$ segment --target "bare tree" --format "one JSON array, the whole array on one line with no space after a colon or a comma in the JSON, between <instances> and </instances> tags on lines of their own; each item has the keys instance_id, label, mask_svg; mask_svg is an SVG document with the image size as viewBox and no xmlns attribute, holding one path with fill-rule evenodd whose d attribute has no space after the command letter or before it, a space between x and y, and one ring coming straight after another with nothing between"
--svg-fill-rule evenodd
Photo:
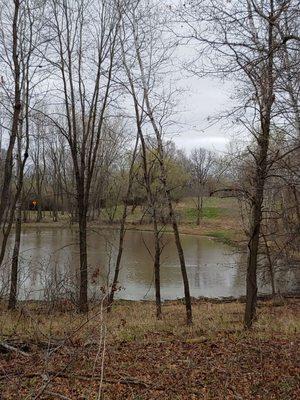
<instances>
[{"instance_id":1,"label":"bare tree","mask_svg":"<svg viewBox=\"0 0 300 400\"><path fill-rule=\"evenodd\" d=\"M25 166L29 152L29 130L30 104L34 102L36 94L36 86L40 79L38 71L40 65L36 65L37 59L35 52L42 42L40 36L40 27L42 22L43 8L42 4L32 9L32 4L30 0L21 2L16 0L12 8L2 3L0 11L1 15L1 51L0 62L6 77L2 76L2 83L1 104L5 112L5 121L12 127L3 126L9 133L8 147L6 153L3 181L0 203L0 222L3 234L0 256L0 265L2 264L5 254L7 241L16 215L16 227L11 272L11 283L9 301L9 308L15 308L17 297L18 266L21 232L21 204ZM14 167L14 156L16 160L16 167ZM16 174L16 180L13 174L14 170ZM16 186L11 185L14 181Z\"/></svg>"},{"instance_id":2,"label":"bare tree","mask_svg":"<svg viewBox=\"0 0 300 400\"><path fill-rule=\"evenodd\" d=\"M46 58L59 82L51 94L61 103L59 112L48 113L48 117L66 138L70 149L74 170L76 186L76 197L78 212L80 259L80 288L78 309L82 312L87 312L88 308L87 218L88 214L91 185L94 174L99 147L103 138L103 133L108 125L107 118L113 73L116 65L115 59L117 43L117 34L119 25L114 1L110 3L104 0L100 2L92 3L86 0L73 1L62 1L52 0L49 5L49 18L47 26L53 38L50 43Z\"/></svg>"},{"instance_id":3,"label":"bare tree","mask_svg":"<svg viewBox=\"0 0 300 400\"><path fill-rule=\"evenodd\" d=\"M33 162L34 168L33 174L34 180L34 187L36 199L36 222L41 222L43 218L42 208L43 208L42 200L42 196L44 187L45 180L46 166L46 133L47 135L45 124L46 120L39 115L35 120L35 126L34 133L32 132L34 143L32 147L31 158Z\"/></svg>"},{"instance_id":4,"label":"bare tree","mask_svg":"<svg viewBox=\"0 0 300 400\"><path fill-rule=\"evenodd\" d=\"M107 309L110 313L114 299L114 295L117 288L118 283L122 257L123 251L124 241L126 230L126 226L125 226L128 213L128 205L134 179L135 171L135 165L138 147L139 139L139 135L137 135L133 151L131 158L128 176L127 188L125 196L123 200L124 204L123 209L120 225L118 251L114 273L113 279L109 296L108 301L108 305Z\"/></svg>"},{"instance_id":5,"label":"bare tree","mask_svg":"<svg viewBox=\"0 0 300 400\"><path fill-rule=\"evenodd\" d=\"M210 73L218 76L234 78L238 84L235 97L241 102L229 113L253 136L256 144L248 149L254 164L249 197L251 205L250 209L247 272L247 287L245 316L244 323L246 328L250 328L255 317L257 294L257 268L263 209L264 194L269 168L273 161L270 152L270 140L274 126L278 121L276 111L276 101L277 86L280 74L280 61L284 44L297 34L282 35L282 27L285 22L286 10L293 8L295 12L296 2L291 0L280 2L273 0L265 0L261 2L254 0L248 0L242 3L236 1L224 4L224 1L196 1L190 0L181 12L181 17L185 21L188 31L187 38L198 43L199 52L195 58L195 62L191 68L197 74L207 73L210 65ZM204 68L199 68L196 63L199 59L203 60ZM297 20L297 13L290 12L289 17ZM218 62L216 56L220 56Z\"/></svg>"},{"instance_id":6,"label":"bare tree","mask_svg":"<svg viewBox=\"0 0 300 400\"><path fill-rule=\"evenodd\" d=\"M147 145L143 129L143 112L140 108L138 96L134 82L134 79L131 73L131 69L127 60L123 41L121 41L123 59L123 63L127 76L129 84L129 91L132 97L135 115L135 119L138 137L141 143L141 156L142 162L144 183L147 195L147 202L150 210L153 227L154 244L155 248L154 261L154 265L156 309L156 315L159 320L162 316L161 301L160 276L160 258L161 254L160 237L160 230L158 224L158 219L156 202L151 183L150 171L151 165L148 160L148 156Z\"/></svg>"},{"instance_id":7,"label":"bare tree","mask_svg":"<svg viewBox=\"0 0 300 400\"><path fill-rule=\"evenodd\" d=\"M160 172L160 179L164 192L170 218L173 229L175 241L178 253L183 281L185 300L187 324L192 324L192 310L188 279L184 255L178 228L176 216L172 202L171 193L171 189L168 184L163 141L164 125L163 121L167 116L169 112L167 108L171 105L170 95L165 103L162 96L159 101L163 104L159 113L154 100L155 98L155 78L157 78L159 67L161 69L170 55L170 49L167 45L162 43L163 32L158 30L158 15L159 9L155 9L154 4L145 4L141 1L133 1L127 9L124 18L127 29L127 38L130 38L133 48L133 52L132 56L138 68L138 77L135 77L135 81L132 80L131 91L135 105L135 109L138 108L139 112L145 113L146 118L149 128L153 132L156 142L157 160L159 164ZM133 94L132 85L137 86ZM156 20L156 26L154 31L153 21Z\"/></svg>"},{"instance_id":8,"label":"bare tree","mask_svg":"<svg viewBox=\"0 0 300 400\"><path fill-rule=\"evenodd\" d=\"M194 185L196 193L196 198L197 220L197 225L200 225L200 221L202 217L203 203L203 199L205 188L207 184L214 161L212 152L202 148L197 148L192 151L190 156L191 166L192 184Z\"/></svg>"},{"instance_id":9,"label":"bare tree","mask_svg":"<svg viewBox=\"0 0 300 400\"><path fill-rule=\"evenodd\" d=\"M12 178L13 168L13 155L16 139L17 139L20 117L22 110L21 95L21 79L22 81L19 53L20 34L19 30L20 14L20 0L14 0L13 15L10 15L10 10L2 4L1 13L1 61L3 65L9 65L9 70L14 78L14 86L11 97L6 88L5 77L1 76L1 89L4 90L4 97L9 99L8 101L12 107L11 126L9 137L9 143L6 152L3 179L0 198L0 226L3 224L4 214L8 204L9 192ZM10 37L4 32L4 28L6 20L9 20ZM8 50L11 45L12 51Z\"/></svg>"},{"instance_id":10,"label":"bare tree","mask_svg":"<svg viewBox=\"0 0 300 400\"><path fill-rule=\"evenodd\" d=\"M18 278L20 245L21 243L22 214L22 192L23 186L25 165L28 157L29 143L29 126L28 119L29 121L28 108L28 100L27 98L26 107L27 109L25 118L26 124L24 131L21 124L17 140L18 149L16 154L17 158L17 185L16 189L15 220L15 238L12 257L10 288L8 307L10 309L15 309L17 301ZM22 157L22 148L23 141L25 142L24 155ZM23 140L23 132L25 132L25 140Z\"/></svg>"}]
</instances>

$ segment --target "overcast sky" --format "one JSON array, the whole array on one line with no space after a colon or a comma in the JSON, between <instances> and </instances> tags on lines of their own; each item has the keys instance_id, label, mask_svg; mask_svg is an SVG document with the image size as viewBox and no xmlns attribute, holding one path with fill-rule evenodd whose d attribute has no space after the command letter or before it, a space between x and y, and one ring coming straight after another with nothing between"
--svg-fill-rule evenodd
<instances>
[{"instance_id":1,"label":"overcast sky","mask_svg":"<svg viewBox=\"0 0 300 400\"><path fill-rule=\"evenodd\" d=\"M183 148L188 152L194 148L199 146L222 153L227 149L228 145L232 138L228 130L228 125L225 129L225 122L220 122L211 127L212 122L208 121L208 117L213 117L229 109L232 102L230 99L233 89L233 85L229 82L225 83L219 80L208 77L202 78L195 76L185 70L184 65L194 59L197 52L197 45L191 42L187 44L182 43L177 49L173 61L175 62L177 71L174 76L175 85L184 90L176 108L180 111L176 117L182 124L179 129L179 133L171 138L179 148ZM179 3L179 0L168 0L169 4ZM183 26L178 23L179 29L178 34L182 33ZM178 30L174 24L173 31Z\"/></svg>"},{"instance_id":2,"label":"overcast sky","mask_svg":"<svg viewBox=\"0 0 300 400\"><path fill-rule=\"evenodd\" d=\"M177 108L181 111L178 118L183 122L178 134L172 137L177 146L184 149L188 152L195 147L200 146L218 152L224 152L228 146L232 136L222 122L213 125L207 118L218 115L221 112L229 108L231 89L230 84L221 82L216 79L202 78L191 76L182 80L181 85L186 87L187 91L183 93Z\"/></svg>"}]
</instances>

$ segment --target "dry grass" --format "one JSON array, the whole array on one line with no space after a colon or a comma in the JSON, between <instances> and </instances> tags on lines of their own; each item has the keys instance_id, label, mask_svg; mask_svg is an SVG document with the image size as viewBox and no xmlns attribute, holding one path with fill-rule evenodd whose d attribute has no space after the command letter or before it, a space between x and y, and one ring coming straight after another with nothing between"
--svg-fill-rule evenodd
<instances>
[{"instance_id":1,"label":"dry grass","mask_svg":"<svg viewBox=\"0 0 300 400\"><path fill-rule=\"evenodd\" d=\"M238 302L223 303L198 302L193 306L194 323L190 328L185 325L184 305L179 302L167 302L163 307L163 319L159 322L155 317L155 305L151 302L130 302L120 301L115 304L111 313L101 312L100 306L94 306L87 316L77 314L74 310L47 312L40 303L32 303L23 304L16 312L8 312L2 307L0 318L0 337L5 338L13 337L25 341L29 340L34 341L47 340L51 338L62 339L69 337L73 340L90 340L97 334L100 322L107 326L107 340L113 342L143 340L149 335L155 334L160 335L163 340L167 338L183 340L200 337L212 338L219 333L242 335L246 334L243 330L243 317L244 305ZM294 300L275 307L272 302L261 302L258 311L258 318L250 334L265 337L276 335L289 337L300 333L299 301Z\"/></svg>"},{"instance_id":2,"label":"dry grass","mask_svg":"<svg viewBox=\"0 0 300 400\"><path fill-rule=\"evenodd\" d=\"M270 302L259 303L258 320L251 331L244 332L242 322L244 305L237 302L220 304L201 301L194 304L194 324L190 328L185 325L184 305L179 302L168 302L163 306L164 318L158 322L155 317L155 304L147 302L116 302L111 314L102 313L98 304L91 310L88 316L78 315L65 303L67 310L49 313L40 303L24 303L14 314L1 308L0 319L0 339L19 347L24 343L28 345L28 355L16 352L0 353L0 398L4 400L16 400L33 399L56 400L60 398L71 400L97 399L102 378L101 360L104 360L104 374L101 399L108 400L175 400L225 400L275 400L279 399L290 400L298 398L300 394L298 357L300 324L298 300L292 300L276 306ZM106 346L104 351L103 334L106 330Z\"/></svg>"}]
</instances>

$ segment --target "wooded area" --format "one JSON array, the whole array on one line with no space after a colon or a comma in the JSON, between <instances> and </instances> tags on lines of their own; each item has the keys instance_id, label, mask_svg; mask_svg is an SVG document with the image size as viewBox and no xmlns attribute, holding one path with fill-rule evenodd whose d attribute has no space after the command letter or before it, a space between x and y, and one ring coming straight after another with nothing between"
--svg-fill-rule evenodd
<instances>
[{"instance_id":1,"label":"wooded area","mask_svg":"<svg viewBox=\"0 0 300 400\"><path fill-rule=\"evenodd\" d=\"M300 0L197 0L160 2L155 0L0 0L0 311L0 399L78 399L130 398L135 399L296 399L300 393L297 378L297 338L299 334L299 314L300 204ZM207 229L207 236L224 240L244 255L245 291L243 298L219 305L192 298L187 259L181 233L203 233L208 219L218 217L218 208L207 205L215 198L221 210L228 199L232 200L230 213L224 214L217 230ZM181 124L177 102L183 95L178 73L200 80L211 78L232 84L231 102L222 114L207 116L212 125L223 120L231 128L234 138L231 148L221 154L198 145L189 152L176 146L173 135ZM25 229L39 229L49 225L54 229L77 228L76 282L71 289L56 272L51 302L45 291L28 298L21 295L25 281L22 274L22 240ZM155 304L127 304L116 298L122 287L121 275L128 229L149 229L153 238L153 249L145 246L152 259ZM239 382L243 373L257 367L256 345L265 364L274 346L282 360L279 369L289 368L289 374L281 386L272 387ZM167 303L162 292L162 269L166 235L169 231L175 245L184 296L182 301ZM95 228L115 229L117 237L114 255L92 267L89 237ZM126 372L126 362L117 374L113 357L137 362L129 354L135 351L148 362L138 368L151 370L147 376ZM202 368L196 354L206 354L209 359L225 358L225 364L207 365L211 378L201 376L201 382L192 374ZM293 280L294 293L284 293L277 279L279 274ZM260 279L268 286L269 295L260 304L258 292ZM104 276L96 298L91 298L90 283ZM152 369L156 362L161 370L170 369L163 382ZM76 380L92 383L80 395ZM240 350L240 354L226 353L227 345L233 352L234 342ZM184 383L184 372L192 375L190 384ZM262 374L276 362L272 359L269 367L261 363ZM188 126L181 135L188 137ZM76 347L75 358L69 357ZM217 375L224 386L216 383ZM240 360L244 351L247 360ZM11 379L13 390L8 388Z\"/></svg>"}]
</instances>

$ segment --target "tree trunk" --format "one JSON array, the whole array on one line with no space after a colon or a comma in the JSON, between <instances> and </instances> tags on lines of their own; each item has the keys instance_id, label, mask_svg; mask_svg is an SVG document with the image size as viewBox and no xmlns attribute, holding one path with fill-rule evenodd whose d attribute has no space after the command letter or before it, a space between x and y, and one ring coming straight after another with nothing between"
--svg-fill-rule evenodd
<instances>
[{"instance_id":1,"label":"tree trunk","mask_svg":"<svg viewBox=\"0 0 300 400\"><path fill-rule=\"evenodd\" d=\"M53 215L53 222L57 222L58 220L58 206L59 202L58 193L58 188L55 184L54 187L54 189L53 204L52 217Z\"/></svg>"},{"instance_id":2,"label":"tree trunk","mask_svg":"<svg viewBox=\"0 0 300 400\"><path fill-rule=\"evenodd\" d=\"M161 174L161 181L165 192L169 213L170 219L172 224L178 256L180 263L182 277L183 281L185 301L186 311L186 317L187 325L192 324L192 311L191 300L188 277L186 267L184 255L179 232L176 216L173 207L170 190L167 183L167 176L165 168L164 160L164 156L163 145L161 135L157 126L154 119L148 98L147 90L145 92L145 96L148 114L154 130L155 131L158 147L159 159Z\"/></svg>"},{"instance_id":3,"label":"tree trunk","mask_svg":"<svg viewBox=\"0 0 300 400\"><path fill-rule=\"evenodd\" d=\"M125 213L127 216L127 209L126 211L127 206L125 205L124 207L122 219L120 229L119 240L118 253L116 263L113 280L112 285L110 292L108 301L107 312L110 312L111 310L114 299L114 294L117 289L117 287L119 276L121 261L123 250L123 246L125 234L125 222L126 218Z\"/></svg>"},{"instance_id":4,"label":"tree trunk","mask_svg":"<svg viewBox=\"0 0 300 400\"><path fill-rule=\"evenodd\" d=\"M264 234L262 235L265 245L267 258L268 260L268 267L270 276L270 280L272 291L272 296L275 297L276 293L275 283L274 270L272 261L271 256L270 250L268 244L266 236Z\"/></svg>"},{"instance_id":5,"label":"tree trunk","mask_svg":"<svg viewBox=\"0 0 300 400\"><path fill-rule=\"evenodd\" d=\"M256 305L257 299L257 267L260 235L262 215L262 207L264 195L264 191L267 169L267 160L269 144L270 124L270 113L262 123L262 132L258 141L259 149L259 155L256 163L255 186L254 196L252 202L250 233L250 238L248 244L247 273L246 284L246 305L244 319L244 325L246 329L250 328L255 318Z\"/></svg>"},{"instance_id":6,"label":"tree trunk","mask_svg":"<svg viewBox=\"0 0 300 400\"><path fill-rule=\"evenodd\" d=\"M80 278L79 299L79 303L78 307L80 312L85 313L88 311L88 282L87 259L87 213L86 208L83 203L84 202L79 200L78 203L79 227L79 238L80 260Z\"/></svg>"},{"instance_id":7,"label":"tree trunk","mask_svg":"<svg viewBox=\"0 0 300 400\"><path fill-rule=\"evenodd\" d=\"M40 182L38 182L37 187L37 215L36 220L37 222L41 222L43 218L42 211L42 203L41 205L42 200L40 184ZM37 179L39 180L39 176Z\"/></svg>"},{"instance_id":8,"label":"tree trunk","mask_svg":"<svg viewBox=\"0 0 300 400\"><path fill-rule=\"evenodd\" d=\"M197 220L196 222L199 227L200 224L200 215L201 211L200 200L200 195L198 192L197 199Z\"/></svg>"},{"instance_id":9,"label":"tree trunk","mask_svg":"<svg viewBox=\"0 0 300 400\"><path fill-rule=\"evenodd\" d=\"M117 288L118 281L119 277L120 268L123 251L123 246L126 229L125 231L125 227L128 210L128 202L131 194L133 181L133 175L134 165L136 158L137 151L138 147L139 135L137 135L134 149L131 162L129 173L128 183L126 195L125 199L124 204L123 212L120 227L118 252L113 280L108 302L107 312L110 312L113 302L114 298L114 294Z\"/></svg>"},{"instance_id":10,"label":"tree trunk","mask_svg":"<svg viewBox=\"0 0 300 400\"><path fill-rule=\"evenodd\" d=\"M161 175L161 180L165 193L168 205L169 213L172 224L180 265L184 288L185 303L186 309L186 317L187 325L192 324L192 309L189 285L183 249L181 243L176 216L173 208L170 191L167 182L167 175L164 160L164 151L161 133L154 117L150 101L148 90L148 86L140 51L138 43L138 39L134 31L135 41L135 48L142 79L144 97L147 113L154 132L156 137Z\"/></svg>"},{"instance_id":11,"label":"tree trunk","mask_svg":"<svg viewBox=\"0 0 300 400\"><path fill-rule=\"evenodd\" d=\"M20 0L14 0L14 13L12 29L13 33L13 42L12 47L13 57L14 79L14 106L12 120L12 126L10 134L9 143L7 150L6 155L4 166L4 177L1 191L0 200L0 226L2 225L5 212L6 208L8 204L9 194L9 190L11 182L12 177L13 163L13 154L15 143L18 133L18 126L22 109L21 99L20 78L20 65L18 57L18 25L20 6Z\"/></svg>"},{"instance_id":12,"label":"tree trunk","mask_svg":"<svg viewBox=\"0 0 300 400\"><path fill-rule=\"evenodd\" d=\"M183 249L182 247L176 218L171 200L169 191L166 189L168 204L170 217L172 224L178 255L180 263L182 278L183 279L184 291L186 311L186 317L187 325L192 325L192 311L191 298L190 294L188 277L186 267Z\"/></svg>"},{"instance_id":13,"label":"tree trunk","mask_svg":"<svg viewBox=\"0 0 300 400\"><path fill-rule=\"evenodd\" d=\"M154 197L149 176L149 167L147 161L147 150L145 141L143 133L141 127L138 130L141 141L142 147L142 152L144 176L145 183L146 187L148 204L150 208L151 212L151 217L153 225L153 231L155 247L154 264L155 291L156 307L156 315L157 319L161 319L162 317L161 297L160 284L160 257L161 253L160 238L158 223L156 201L155 197Z\"/></svg>"},{"instance_id":14,"label":"tree trunk","mask_svg":"<svg viewBox=\"0 0 300 400\"><path fill-rule=\"evenodd\" d=\"M20 132L17 139L18 149L17 155L18 157L17 170L18 180L17 185L17 189L14 202L13 211L15 208L15 214L16 218L15 225L15 241L14 245L11 269L10 292L9 296L8 309L15 309L17 301L18 275L19 261L19 257L21 237L22 215L22 200L25 196L22 196L23 181L25 164L28 157L29 140L28 131L29 133L28 124L28 103L26 109L26 146L23 160L21 160L21 155L22 141L21 137L22 129L22 124L20 124ZM5 232L7 238L8 237L11 227ZM14 214L12 210L11 223L13 218Z\"/></svg>"},{"instance_id":15,"label":"tree trunk","mask_svg":"<svg viewBox=\"0 0 300 400\"><path fill-rule=\"evenodd\" d=\"M18 202L16 208L15 236L15 240L12 259L11 271L10 292L9 296L8 309L12 310L16 308L17 298L18 276L19 255L21 238L21 230L22 220L21 222L22 217L21 202Z\"/></svg>"},{"instance_id":16,"label":"tree trunk","mask_svg":"<svg viewBox=\"0 0 300 400\"><path fill-rule=\"evenodd\" d=\"M298 230L300 230L300 203L297 190L296 185L291 185L291 187L295 202L295 206L297 219Z\"/></svg>"},{"instance_id":17,"label":"tree trunk","mask_svg":"<svg viewBox=\"0 0 300 400\"><path fill-rule=\"evenodd\" d=\"M162 317L161 298L160 269L160 253L161 255L160 240L159 233L157 225L156 216L155 218L154 225L155 225L154 229L155 241L155 246L154 267L155 288L156 310L156 315L157 319L161 319Z\"/></svg>"},{"instance_id":18,"label":"tree trunk","mask_svg":"<svg viewBox=\"0 0 300 400\"><path fill-rule=\"evenodd\" d=\"M151 211L151 218L153 225L153 230L155 245L154 268L155 281L156 303L156 315L159 320L162 315L161 303L160 282L160 256L161 252L160 245L160 237L158 228L157 217L157 213L155 199L152 192L151 184L149 174L149 169L147 155L147 148L144 136L142 129L142 124L139 110L139 106L136 94L135 89L130 70L126 64L126 60L123 52L123 61L125 66L131 89L134 104L138 137L141 141L142 155L143 171L145 186L146 188L148 205Z\"/></svg>"},{"instance_id":19,"label":"tree trunk","mask_svg":"<svg viewBox=\"0 0 300 400\"><path fill-rule=\"evenodd\" d=\"M270 135L272 108L275 99L274 92L274 78L273 74L274 66L274 47L276 44L274 33L274 25L273 21L274 15L274 4L271 0L271 8L268 21L268 57L266 66L263 66L261 73L265 80L260 89L260 97L259 101L260 111L260 130L257 137L258 152L255 158L256 166L254 181L254 194L252 200L252 204L250 230L250 238L248 244L247 275L246 286L246 305L244 319L244 325L246 329L250 329L255 318L257 297L257 269L259 245L260 236L265 183L267 177L268 161L268 155Z\"/></svg>"}]
</instances>

